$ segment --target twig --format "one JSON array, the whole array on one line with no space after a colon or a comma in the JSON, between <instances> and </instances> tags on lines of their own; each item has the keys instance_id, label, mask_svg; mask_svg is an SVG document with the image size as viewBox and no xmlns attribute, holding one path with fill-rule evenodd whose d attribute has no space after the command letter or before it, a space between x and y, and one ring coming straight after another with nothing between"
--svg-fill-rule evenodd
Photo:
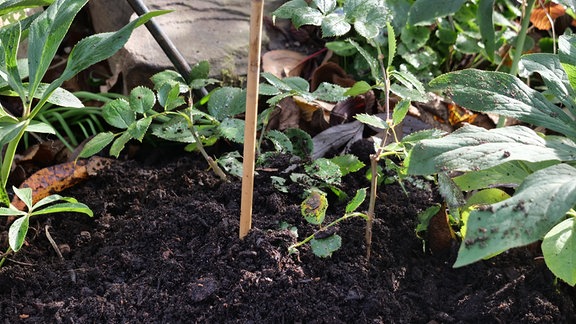
<instances>
[{"instance_id":1,"label":"twig","mask_svg":"<svg viewBox=\"0 0 576 324\"><path fill-rule=\"evenodd\" d=\"M51 236L51 235L49 232L49 225L46 225L45 228L45 233L48 240L57 254L61 261L65 260L64 259L56 243Z\"/></svg>"}]
</instances>

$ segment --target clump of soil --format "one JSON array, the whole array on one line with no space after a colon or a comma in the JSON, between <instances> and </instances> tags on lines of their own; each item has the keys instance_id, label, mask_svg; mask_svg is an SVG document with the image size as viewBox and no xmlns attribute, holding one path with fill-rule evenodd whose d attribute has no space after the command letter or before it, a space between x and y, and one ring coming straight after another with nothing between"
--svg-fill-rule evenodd
<instances>
[{"instance_id":1,"label":"clump of soil","mask_svg":"<svg viewBox=\"0 0 576 324\"><path fill-rule=\"evenodd\" d=\"M289 231L280 229L280 222L287 222L297 227L302 238L314 230L300 216L301 192L280 193L271 186L270 175L287 176L278 172L259 171L255 187L253 231L242 241L238 237L241 181L220 182L194 154L151 165L135 161L118 161L98 176L64 193L88 204L95 212L95 218L70 214L40 218L32 224L28 245L0 270L0 316L7 323L108 323L131 322L164 323L196 322L217 323L440 323L503 322L542 323L576 321L574 289L555 281L535 249L517 249L492 259L459 269L452 269L453 256L444 257L431 255L423 250L423 244L414 234L418 213L437 200L431 190L419 189L408 184L409 196L397 185L385 185L379 194L371 261L365 260L364 221L355 218L339 226L344 246L329 259L316 258L306 246L297 255L289 255L286 248L297 240ZM350 194L368 184L360 174L346 177L345 190ZM63 253L63 260L59 259L46 237L46 226ZM345 204L332 201L327 217L339 217Z\"/></svg>"}]
</instances>

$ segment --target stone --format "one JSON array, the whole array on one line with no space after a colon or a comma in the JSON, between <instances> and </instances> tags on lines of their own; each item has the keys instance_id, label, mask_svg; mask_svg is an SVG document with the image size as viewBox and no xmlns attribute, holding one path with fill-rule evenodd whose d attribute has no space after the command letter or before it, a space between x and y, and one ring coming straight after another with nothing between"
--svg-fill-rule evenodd
<instances>
[{"instance_id":1,"label":"stone","mask_svg":"<svg viewBox=\"0 0 576 324\"><path fill-rule=\"evenodd\" d=\"M240 76L245 75L248 58L250 7L250 0L205 0L183 1L156 0L144 2L149 10L175 10L170 13L154 18L162 31L168 36L190 65L206 59L211 65L211 77L219 78L222 74ZM123 77L125 93L137 85L150 85L149 79L154 73L167 69L174 69L172 64L145 26L136 29L123 49L109 60L110 66L114 75ZM107 0L90 0L89 7L94 28L97 33L118 30L136 16L127 1ZM270 13L283 2L278 0L266 2L266 13Z\"/></svg>"}]
</instances>

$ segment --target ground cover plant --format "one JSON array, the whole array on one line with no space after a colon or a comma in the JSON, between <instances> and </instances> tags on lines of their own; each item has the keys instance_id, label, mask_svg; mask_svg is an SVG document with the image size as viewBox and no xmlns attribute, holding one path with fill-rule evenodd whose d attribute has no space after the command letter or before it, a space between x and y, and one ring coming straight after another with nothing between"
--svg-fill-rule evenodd
<instances>
[{"instance_id":1,"label":"ground cover plant","mask_svg":"<svg viewBox=\"0 0 576 324\"><path fill-rule=\"evenodd\" d=\"M91 65L109 57L121 48L131 34L132 30L162 12L151 13L132 22L117 33L99 34L83 39L73 48L63 73L51 83L42 83L43 79L59 46L64 38L74 18L87 1L56 1L40 14L2 27L0 34L0 46L4 55L0 58L1 85L4 94L16 96L21 100L21 116L13 116L1 106L0 111L0 147L6 146L0 159L0 202L7 207L11 205L7 186L15 155L21 140L26 132L47 133L55 133L52 127L35 119L46 107L47 102L74 109L83 107L81 101L75 96L61 87L64 82ZM30 201L26 200L28 212L17 213L14 207L3 210L2 216L27 215L13 223L10 230L10 250L17 251L21 248L27 229L27 221L32 212L32 205L43 197L37 197ZM3 4L2 13L8 13L24 8L46 4L42 2L17 1ZM30 43L27 60L17 60L18 51L23 35L27 35ZM91 214L85 205L69 205L69 211L78 211ZM60 205L59 211L64 211L66 205ZM59 200L61 197L54 199L55 195L51 201ZM29 82L22 82L27 77Z\"/></svg>"},{"instance_id":2,"label":"ground cover plant","mask_svg":"<svg viewBox=\"0 0 576 324\"><path fill-rule=\"evenodd\" d=\"M457 1L432 13L430 1L288 1L288 7L321 18L320 27L337 28L325 46L351 50L345 55L333 57L328 67L355 64L358 74L343 83L319 82L311 76L263 73L259 119L253 229L242 239L237 238L242 170L240 166L245 90L226 86L210 78L206 61L193 65L190 79L168 70L152 76L152 88L136 87L124 96L107 101L98 112L109 125L81 147L80 158L105 153L119 158L87 182L65 190L64 196L87 197L90 209L71 198L54 195L33 205L30 190L13 188L29 211L0 207L0 213L15 216L22 231L3 235L18 247L28 244L0 270L0 315L13 322L83 322L98 321L187 322L191 320L210 322L570 322L574 320L574 290L563 282L571 283L570 233L573 216L570 183L573 154L572 131L573 88L570 55L573 41L569 32L558 39L559 54L512 55L528 85L510 73L463 70L436 77L439 70L450 71L471 65L506 71L507 45L518 44L509 32L528 33L519 21L501 25L493 50L483 51L489 45L475 23L463 24L486 8L496 7L496 18L522 12L508 1ZM479 111L518 107L511 115L525 124L492 129L465 125L449 135L435 129L411 133L402 128L410 111L433 96L428 90L444 94L459 105ZM410 63L412 50L425 56L443 47L436 43L439 32L456 32L457 39L449 47L451 63L430 63L420 70ZM550 214L560 196L548 205L533 197L535 188L550 195L552 186L567 196L560 209ZM70 206L95 217L71 218L38 214L63 211ZM448 232L449 242L442 251L432 247L434 236ZM409 49L427 29L432 30L420 51ZM478 53L462 51L463 37L480 48ZM544 238L548 245L523 247L527 236L532 242ZM503 216L502 223L485 223L494 213ZM526 147L542 153L536 162ZM511 216L512 228L508 230L504 217ZM425 210L434 210L424 224ZM308 60L323 60L316 53ZM208 85L211 91L194 91Z\"/></svg>"}]
</instances>

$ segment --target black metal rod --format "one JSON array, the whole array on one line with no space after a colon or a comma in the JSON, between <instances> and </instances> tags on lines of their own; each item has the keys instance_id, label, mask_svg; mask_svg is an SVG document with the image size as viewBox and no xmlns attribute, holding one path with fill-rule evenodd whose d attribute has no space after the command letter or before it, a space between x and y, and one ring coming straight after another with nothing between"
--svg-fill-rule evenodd
<instances>
[{"instance_id":1,"label":"black metal rod","mask_svg":"<svg viewBox=\"0 0 576 324\"><path fill-rule=\"evenodd\" d=\"M155 22L154 19L150 19L145 25L176 69L184 78L187 82L191 82L190 77L191 70L190 66L185 58L178 50L171 40ZM134 11L139 17L149 12L148 9L142 0L127 0Z\"/></svg>"}]
</instances>

